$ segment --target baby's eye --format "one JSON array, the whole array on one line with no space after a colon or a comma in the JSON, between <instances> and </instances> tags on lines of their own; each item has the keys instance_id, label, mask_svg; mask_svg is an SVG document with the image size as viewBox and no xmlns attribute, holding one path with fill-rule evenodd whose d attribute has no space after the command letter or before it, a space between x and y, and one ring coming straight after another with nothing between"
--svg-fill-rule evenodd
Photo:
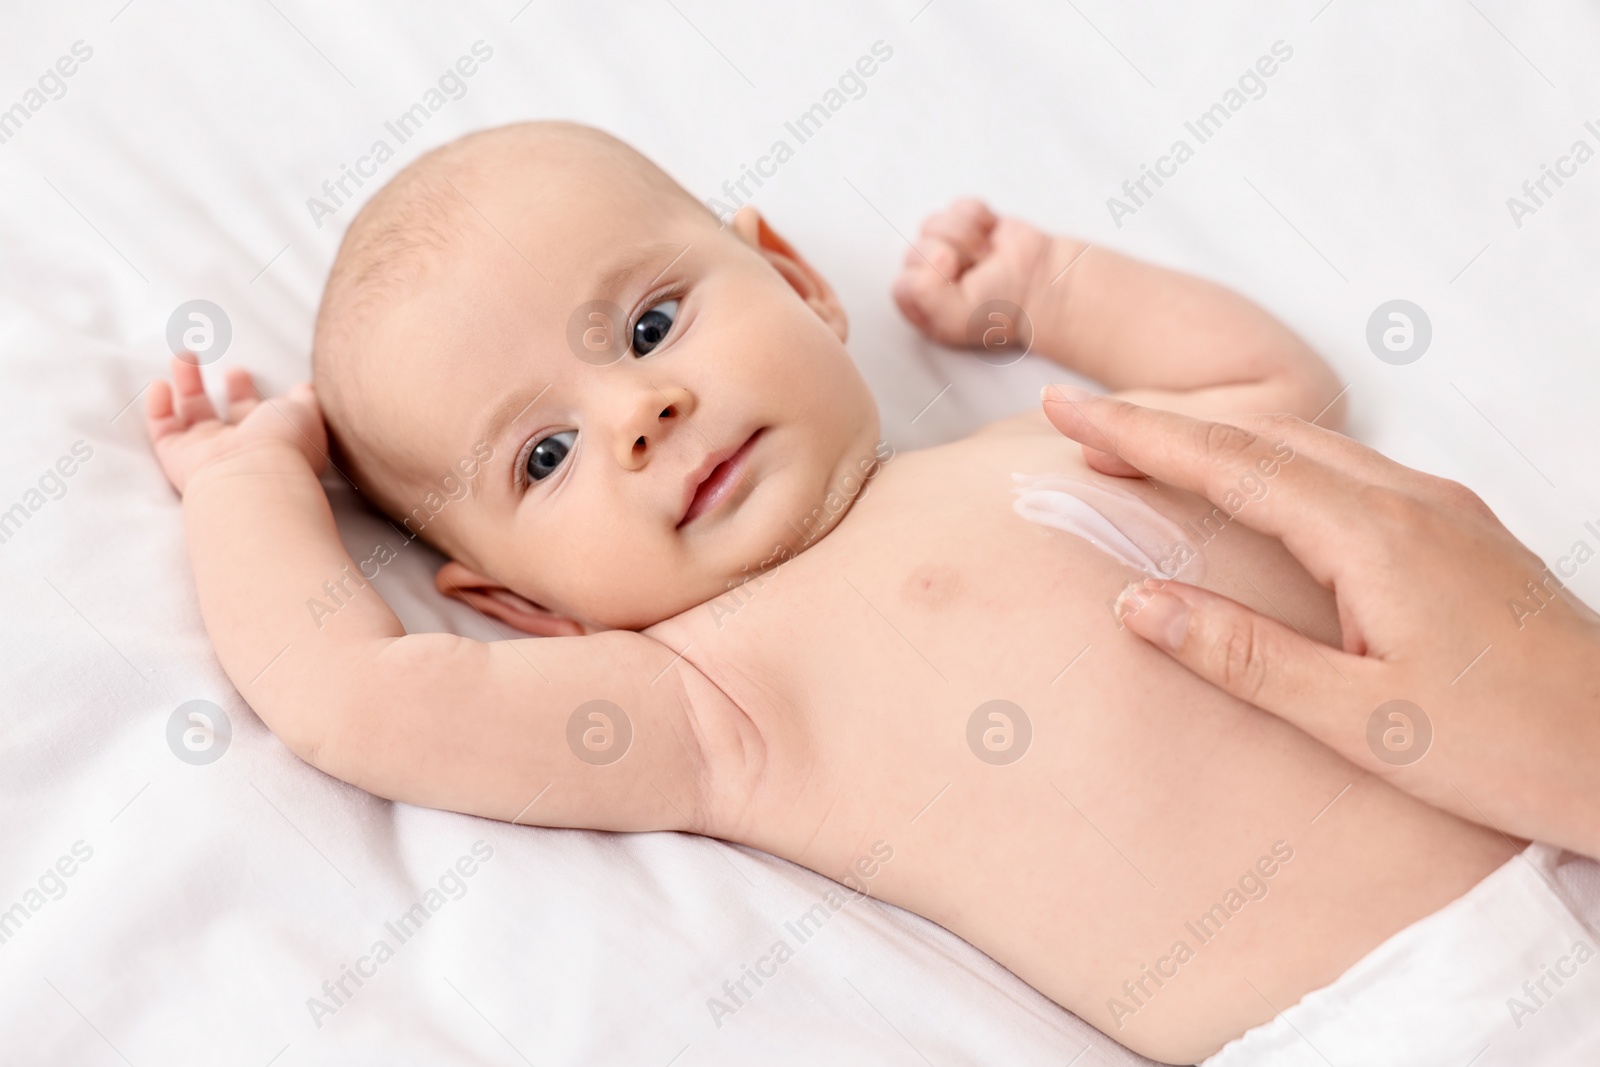
<instances>
[{"instance_id":1,"label":"baby's eye","mask_svg":"<svg viewBox=\"0 0 1600 1067\"><path fill-rule=\"evenodd\" d=\"M645 355L655 348L668 334L675 319L679 304L677 298L662 302L643 314L633 328L633 349L637 355Z\"/></svg>"},{"instance_id":2,"label":"baby's eye","mask_svg":"<svg viewBox=\"0 0 1600 1067\"><path fill-rule=\"evenodd\" d=\"M557 470L571 449L577 436L577 430L569 430L550 435L537 443L530 453L526 467L529 478L533 481L541 480Z\"/></svg>"}]
</instances>

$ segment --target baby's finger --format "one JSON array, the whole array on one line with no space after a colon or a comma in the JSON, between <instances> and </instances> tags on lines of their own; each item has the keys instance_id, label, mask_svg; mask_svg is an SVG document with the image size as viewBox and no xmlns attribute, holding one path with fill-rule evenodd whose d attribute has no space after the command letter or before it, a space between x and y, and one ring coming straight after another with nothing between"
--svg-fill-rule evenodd
<instances>
[{"instance_id":1,"label":"baby's finger","mask_svg":"<svg viewBox=\"0 0 1600 1067\"><path fill-rule=\"evenodd\" d=\"M245 417L263 399L249 371L239 367L233 367L226 372L226 388L228 416L230 422L236 423Z\"/></svg>"},{"instance_id":2,"label":"baby's finger","mask_svg":"<svg viewBox=\"0 0 1600 1067\"><path fill-rule=\"evenodd\" d=\"M184 427L191 426L197 422L216 419L217 415L210 399L204 389L201 372L198 366L180 357L174 357L171 366L176 396L175 409Z\"/></svg>"},{"instance_id":3,"label":"baby's finger","mask_svg":"<svg viewBox=\"0 0 1600 1067\"><path fill-rule=\"evenodd\" d=\"M924 246L937 241L948 245L961 257L957 269L962 270L984 257L988 250L988 233L971 217L948 212L930 217L923 223L922 232Z\"/></svg>"},{"instance_id":4,"label":"baby's finger","mask_svg":"<svg viewBox=\"0 0 1600 1067\"><path fill-rule=\"evenodd\" d=\"M978 225L986 235L998 223L998 218L983 201L973 197L962 197L952 202L949 212L970 219Z\"/></svg>"},{"instance_id":5,"label":"baby's finger","mask_svg":"<svg viewBox=\"0 0 1600 1067\"><path fill-rule=\"evenodd\" d=\"M321 417L321 411L320 404L313 385L309 382L301 382L292 387L286 396L309 407Z\"/></svg>"},{"instance_id":6,"label":"baby's finger","mask_svg":"<svg viewBox=\"0 0 1600 1067\"><path fill-rule=\"evenodd\" d=\"M942 238L923 236L914 247L906 260L909 271L930 270L946 285L953 285L970 262L964 260L958 251Z\"/></svg>"},{"instance_id":7,"label":"baby's finger","mask_svg":"<svg viewBox=\"0 0 1600 1067\"><path fill-rule=\"evenodd\" d=\"M152 442L158 441L172 433L181 432L184 427L182 420L174 412L171 388L165 380L156 380L150 384L146 392L145 405L147 432Z\"/></svg>"},{"instance_id":8,"label":"baby's finger","mask_svg":"<svg viewBox=\"0 0 1600 1067\"><path fill-rule=\"evenodd\" d=\"M955 344L964 319L957 305L961 293L933 266L918 257L897 276L892 292L897 304L907 319L924 332L945 343Z\"/></svg>"},{"instance_id":9,"label":"baby's finger","mask_svg":"<svg viewBox=\"0 0 1600 1067\"><path fill-rule=\"evenodd\" d=\"M902 313L914 326L926 333L930 331L931 322L925 308L926 298L922 290L924 286L919 276L924 273L933 274L925 268L917 269L908 264L907 268L897 277L892 286L892 295Z\"/></svg>"}]
</instances>

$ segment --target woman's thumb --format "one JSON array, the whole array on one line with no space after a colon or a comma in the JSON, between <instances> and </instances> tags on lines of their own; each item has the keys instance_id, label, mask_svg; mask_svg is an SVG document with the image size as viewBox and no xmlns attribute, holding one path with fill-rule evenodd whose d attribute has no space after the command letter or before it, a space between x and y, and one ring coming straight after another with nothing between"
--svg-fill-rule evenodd
<instances>
[{"instance_id":1,"label":"woman's thumb","mask_svg":"<svg viewBox=\"0 0 1600 1067\"><path fill-rule=\"evenodd\" d=\"M1344 691L1352 680L1347 671L1342 677L1336 661L1352 657L1339 650L1320 645L1285 624L1268 618L1228 598L1181 582L1130 586L1116 602L1117 615L1128 629L1173 657L1197 675L1238 698L1287 719L1320 736L1323 724L1300 721L1316 709L1344 702L1319 700L1313 694L1333 687Z\"/></svg>"}]
</instances>

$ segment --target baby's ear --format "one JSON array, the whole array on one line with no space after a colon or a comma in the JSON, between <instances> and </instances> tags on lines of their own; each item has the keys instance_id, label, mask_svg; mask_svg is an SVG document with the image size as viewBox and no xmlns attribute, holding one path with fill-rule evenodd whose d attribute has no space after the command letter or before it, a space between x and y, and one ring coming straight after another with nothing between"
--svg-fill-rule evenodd
<instances>
[{"instance_id":1,"label":"baby's ear","mask_svg":"<svg viewBox=\"0 0 1600 1067\"><path fill-rule=\"evenodd\" d=\"M787 241L774 231L754 207L745 204L736 213L729 225L735 234L762 254L811 308L836 334L842 342L848 338L848 319L834 292L824 278L801 257Z\"/></svg>"},{"instance_id":2,"label":"baby's ear","mask_svg":"<svg viewBox=\"0 0 1600 1067\"><path fill-rule=\"evenodd\" d=\"M435 584L440 593L464 602L486 615L506 623L526 633L538 636L580 636L588 632L582 623L555 613L525 598L492 579L485 577L455 561L450 561L443 565L436 574Z\"/></svg>"}]
</instances>

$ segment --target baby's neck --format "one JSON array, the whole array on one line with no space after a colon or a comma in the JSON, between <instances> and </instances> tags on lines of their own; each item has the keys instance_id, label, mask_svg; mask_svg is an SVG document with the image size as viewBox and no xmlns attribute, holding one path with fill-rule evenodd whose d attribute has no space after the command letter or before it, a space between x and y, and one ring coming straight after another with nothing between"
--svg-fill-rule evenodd
<instances>
[{"instance_id":1,"label":"baby's neck","mask_svg":"<svg viewBox=\"0 0 1600 1067\"><path fill-rule=\"evenodd\" d=\"M746 565L739 575L727 579L725 593L707 603L714 614L725 604L730 612L738 609L733 605L747 595L741 588L755 582L757 587L774 577L783 564L815 545L840 526L858 498L864 495L882 469L896 454L894 448L885 441L880 441L872 450L857 458L847 474L840 477L809 513L786 522L785 529L792 536L774 545L769 554L754 564Z\"/></svg>"}]
</instances>

